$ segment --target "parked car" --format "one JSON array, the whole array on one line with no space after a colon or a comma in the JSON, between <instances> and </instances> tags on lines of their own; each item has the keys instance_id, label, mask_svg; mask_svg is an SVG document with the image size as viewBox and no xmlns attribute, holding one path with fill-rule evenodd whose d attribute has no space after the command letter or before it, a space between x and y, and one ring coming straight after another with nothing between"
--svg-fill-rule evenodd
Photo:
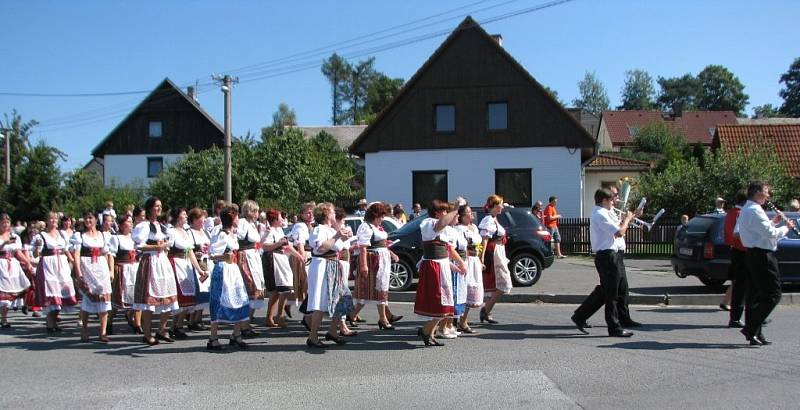
<instances>
[{"instance_id":1,"label":"parked car","mask_svg":"<svg viewBox=\"0 0 800 410\"><path fill-rule=\"evenodd\" d=\"M679 230L674 241L673 254L671 258L671 263L677 276L683 278L689 276L695 276L706 286L718 288L727 280L731 254L729 246L724 243L724 214L707 214L693 217L684 229ZM779 262L779 267L783 282L790 283L800 283L800 237L790 231L788 237L778 241L778 248L775 254ZM792 212L787 212L786 216L797 221L800 213ZM771 219L775 214L769 211L767 214Z\"/></svg>"},{"instance_id":2,"label":"parked car","mask_svg":"<svg viewBox=\"0 0 800 410\"><path fill-rule=\"evenodd\" d=\"M510 260L509 266L513 282L518 286L533 286L541 277L542 271L552 265L554 258L551 246L551 235L531 213L529 208L505 208L498 218L500 223L506 228L508 239L506 246L506 253ZM399 256L399 261L392 264L390 283L390 291L402 291L407 290L412 286L413 280L418 274L416 267L422 255L420 223L428 216L424 215L409 222L399 229L389 234L388 240L397 241L390 249ZM476 224L487 214L482 208L472 207L473 211L476 215Z\"/></svg>"},{"instance_id":3,"label":"parked car","mask_svg":"<svg viewBox=\"0 0 800 410\"><path fill-rule=\"evenodd\" d=\"M395 231L401 227L399 222L389 217L385 217L381 225L387 233L391 233ZM359 216L346 216L345 219L345 224L351 228L354 234L356 233L359 227L363 221L363 217Z\"/></svg>"}]
</instances>

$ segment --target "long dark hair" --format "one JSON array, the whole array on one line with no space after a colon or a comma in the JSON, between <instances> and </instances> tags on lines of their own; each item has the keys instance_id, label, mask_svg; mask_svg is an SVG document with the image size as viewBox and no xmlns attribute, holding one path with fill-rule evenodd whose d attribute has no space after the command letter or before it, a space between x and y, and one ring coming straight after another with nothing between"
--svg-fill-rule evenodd
<instances>
[{"instance_id":1,"label":"long dark hair","mask_svg":"<svg viewBox=\"0 0 800 410\"><path fill-rule=\"evenodd\" d=\"M150 219L149 218L151 214L151 211L157 202L160 202L160 199L157 197L149 197L145 202L144 206L146 219ZM155 216L158 217L158 215Z\"/></svg>"}]
</instances>

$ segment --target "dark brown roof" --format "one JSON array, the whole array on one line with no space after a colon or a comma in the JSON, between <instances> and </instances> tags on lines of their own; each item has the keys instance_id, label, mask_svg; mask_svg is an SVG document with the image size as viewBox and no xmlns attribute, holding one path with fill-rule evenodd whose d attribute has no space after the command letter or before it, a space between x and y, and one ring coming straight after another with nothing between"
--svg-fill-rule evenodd
<instances>
[{"instance_id":1,"label":"dark brown roof","mask_svg":"<svg viewBox=\"0 0 800 410\"><path fill-rule=\"evenodd\" d=\"M607 170L629 170L646 171L650 169L651 165L649 162L632 159L606 154L598 154L586 167L591 169L592 171Z\"/></svg>"},{"instance_id":2,"label":"dark brown roof","mask_svg":"<svg viewBox=\"0 0 800 410\"><path fill-rule=\"evenodd\" d=\"M734 111L686 111L679 117L671 117L667 114L657 111L647 111L632 110L628 111L603 111L602 118L606 125L612 144L616 146L624 146L633 144L632 128L640 129L654 122L665 122L681 132L687 139L689 143L699 142L705 145L710 145L713 137L713 131L719 124L736 124L737 120Z\"/></svg>"},{"instance_id":3,"label":"dark brown roof","mask_svg":"<svg viewBox=\"0 0 800 410\"><path fill-rule=\"evenodd\" d=\"M800 178L800 124L792 125L722 125L717 128L712 146L716 149L720 148L725 152L730 153L742 148L746 152L749 147L762 145L775 150L780 162L791 176Z\"/></svg>"},{"instance_id":4,"label":"dark brown roof","mask_svg":"<svg viewBox=\"0 0 800 410\"><path fill-rule=\"evenodd\" d=\"M350 152L361 157L366 153L388 150L553 146L562 146L582 149L583 160L592 156L596 141L523 67L471 18L467 17L448 37L408 81L388 107L383 110L374 121L351 145ZM499 133L486 131L485 104L492 101L507 101L509 130ZM456 131L448 135L434 133L432 112L435 104L456 104Z\"/></svg>"}]
</instances>

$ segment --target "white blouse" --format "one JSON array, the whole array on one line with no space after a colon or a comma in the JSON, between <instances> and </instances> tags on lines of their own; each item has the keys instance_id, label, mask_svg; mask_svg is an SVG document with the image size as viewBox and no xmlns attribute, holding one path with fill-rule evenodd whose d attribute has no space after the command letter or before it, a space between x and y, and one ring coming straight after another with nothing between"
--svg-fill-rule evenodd
<instances>
[{"instance_id":1,"label":"white blouse","mask_svg":"<svg viewBox=\"0 0 800 410\"><path fill-rule=\"evenodd\" d=\"M134 241L130 235L122 235L118 234L116 235L112 235L108 242L109 244L109 252L116 255L120 250L125 251L131 251L136 249Z\"/></svg>"},{"instance_id":2,"label":"white blouse","mask_svg":"<svg viewBox=\"0 0 800 410\"><path fill-rule=\"evenodd\" d=\"M193 247L199 245L200 247L200 252L207 254L209 250L210 244L210 238L204 230L199 232L192 229L187 229L187 235L191 237Z\"/></svg>"},{"instance_id":3,"label":"white blouse","mask_svg":"<svg viewBox=\"0 0 800 410\"><path fill-rule=\"evenodd\" d=\"M109 251L108 242L102 232L97 232L97 236L93 237L79 232L76 232L70 240L70 251L80 251L82 247L97 248L101 248L101 254L107 254Z\"/></svg>"},{"instance_id":4,"label":"white blouse","mask_svg":"<svg viewBox=\"0 0 800 410\"><path fill-rule=\"evenodd\" d=\"M264 233L262 237L262 244L269 245L274 244L278 242L285 237L283 229L279 227L275 228L269 227Z\"/></svg>"},{"instance_id":5,"label":"white blouse","mask_svg":"<svg viewBox=\"0 0 800 410\"><path fill-rule=\"evenodd\" d=\"M441 241L445 242L449 242L448 234L450 230L446 227L437 233L434 229L438 219L432 218L426 218L420 225L421 232L423 241L430 241L435 240L438 236Z\"/></svg>"},{"instance_id":6,"label":"white blouse","mask_svg":"<svg viewBox=\"0 0 800 410\"><path fill-rule=\"evenodd\" d=\"M497 236L504 236L506 233L505 229L497 220L497 218L490 215L486 215L479 224L480 234L483 237L487 237L491 238Z\"/></svg>"},{"instance_id":7,"label":"white blouse","mask_svg":"<svg viewBox=\"0 0 800 410\"><path fill-rule=\"evenodd\" d=\"M221 229L215 237L214 237L209 249L210 256L219 256L223 255L227 251L235 251L239 249L238 241L235 235L232 235L222 230Z\"/></svg>"},{"instance_id":8,"label":"white blouse","mask_svg":"<svg viewBox=\"0 0 800 410\"><path fill-rule=\"evenodd\" d=\"M15 251L23 248L21 240L19 236L15 234L12 233L9 239L14 239L14 242L10 244L5 244L1 249L0 247L0 251L5 252L13 252Z\"/></svg>"},{"instance_id":9,"label":"white blouse","mask_svg":"<svg viewBox=\"0 0 800 410\"><path fill-rule=\"evenodd\" d=\"M47 249L54 250L61 250L63 251L68 249L68 241L63 237L59 234L54 240L49 234L42 232L40 235L44 242L42 243L46 244Z\"/></svg>"},{"instance_id":10,"label":"white blouse","mask_svg":"<svg viewBox=\"0 0 800 410\"><path fill-rule=\"evenodd\" d=\"M193 249L194 244L191 238L187 232L181 228L174 228L174 227L167 230L168 243L171 248L183 249L181 250ZM177 232L179 229L183 232Z\"/></svg>"},{"instance_id":11,"label":"white blouse","mask_svg":"<svg viewBox=\"0 0 800 410\"><path fill-rule=\"evenodd\" d=\"M473 223L468 226L464 225L457 225L456 229L465 239L468 245L477 245L482 242L482 238L477 227Z\"/></svg>"},{"instance_id":12,"label":"white blouse","mask_svg":"<svg viewBox=\"0 0 800 410\"><path fill-rule=\"evenodd\" d=\"M313 229L309 238L310 245L312 249L313 254L320 254L319 249L323 243L331 239L336 236L337 232L335 229L326 225L319 225ZM344 243L341 239L337 239L333 247L329 249L337 252L344 249Z\"/></svg>"},{"instance_id":13,"label":"white blouse","mask_svg":"<svg viewBox=\"0 0 800 410\"><path fill-rule=\"evenodd\" d=\"M238 222L237 237L238 240L246 240L252 243L256 243L260 241L260 235L258 230L255 225L244 218L240 218Z\"/></svg>"},{"instance_id":14,"label":"white blouse","mask_svg":"<svg viewBox=\"0 0 800 410\"><path fill-rule=\"evenodd\" d=\"M373 234L376 241L386 240L388 237L388 235L382 227L376 227L370 223L364 221L358 228L356 235L358 239L357 240L358 245L365 246L369 246L371 245Z\"/></svg>"},{"instance_id":15,"label":"white blouse","mask_svg":"<svg viewBox=\"0 0 800 410\"><path fill-rule=\"evenodd\" d=\"M136 225L132 233L132 237L138 249L146 245L148 240L157 241L167 241L166 229L158 222L152 223L156 230L151 232L151 223L148 221L143 221Z\"/></svg>"},{"instance_id":16,"label":"white blouse","mask_svg":"<svg viewBox=\"0 0 800 410\"><path fill-rule=\"evenodd\" d=\"M293 225L289 235L290 240L294 245L301 244L305 245L310 236L308 226L302 222L298 222Z\"/></svg>"}]
</instances>

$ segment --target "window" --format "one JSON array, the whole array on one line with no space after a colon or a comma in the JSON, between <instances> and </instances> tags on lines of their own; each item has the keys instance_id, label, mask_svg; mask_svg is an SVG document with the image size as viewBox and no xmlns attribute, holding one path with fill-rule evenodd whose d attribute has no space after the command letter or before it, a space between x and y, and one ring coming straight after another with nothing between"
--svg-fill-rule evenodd
<instances>
[{"instance_id":1,"label":"window","mask_svg":"<svg viewBox=\"0 0 800 410\"><path fill-rule=\"evenodd\" d=\"M493 131L503 131L508 129L507 104L506 102L499 102L495 103L489 103L487 106L487 118L488 130Z\"/></svg>"},{"instance_id":2,"label":"window","mask_svg":"<svg viewBox=\"0 0 800 410\"><path fill-rule=\"evenodd\" d=\"M162 122L160 121L150 121L149 124L149 137L157 138L158 137L162 137Z\"/></svg>"},{"instance_id":3,"label":"window","mask_svg":"<svg viewBox=\"0 0 800 410\"><path fill-rule=\"evenodd\" d=\"M442 133L455 132L455 105L435 105L435 122L434 126L436 132Z\"/></svg>"},{"instance_id":4,"label":"window","mask_svg":"<svg viewBox=\"0 0 800 410\"><path fill-rule=\"evenodd\" d=\"M436 199L447 200L448 196L447 175L447 171L412 171L412 203L420 203L423 207L427 207L431 200Z\"/></svg>"},{"instance_id":5,"label":"window","mask_svg":"<svg viewBox=\"0 0 800 410\"><path fill-rule=\"evenodd\" d=\"M495 169L495 192L504 198L505 202L516 207L532 207L532 186L531 169Z\"/></svg>"},{"instance_id":6,"label":"window","mask_svg":"<svg viewBox=\"0 0 800 410\"><path fill-rule=\"evenodd\" d=\"M159 175L163 168L163 157L147 157L147 174L148 178L154 178Z\"/></svg>"},{"instance_id":7,"label":"window","mask_svg":"<svg viewBox=\"0 0 800 410\"><path fill-rule=\"evenodd\" d=\"M710 127L709 126L708 131L711 137L713 137L716 131L716 127Z\"/></svg>"},{"instance_id":8,"label":"window","mask_svg":"<svg viewBox=\"0 0 800 410\"><path fill-rule=\"evenodd\" d=\"M636 137L638 133L638 128L636 127L628 127L628 131L630 136L632 137Z\"/></svg>"}]
</instances>

